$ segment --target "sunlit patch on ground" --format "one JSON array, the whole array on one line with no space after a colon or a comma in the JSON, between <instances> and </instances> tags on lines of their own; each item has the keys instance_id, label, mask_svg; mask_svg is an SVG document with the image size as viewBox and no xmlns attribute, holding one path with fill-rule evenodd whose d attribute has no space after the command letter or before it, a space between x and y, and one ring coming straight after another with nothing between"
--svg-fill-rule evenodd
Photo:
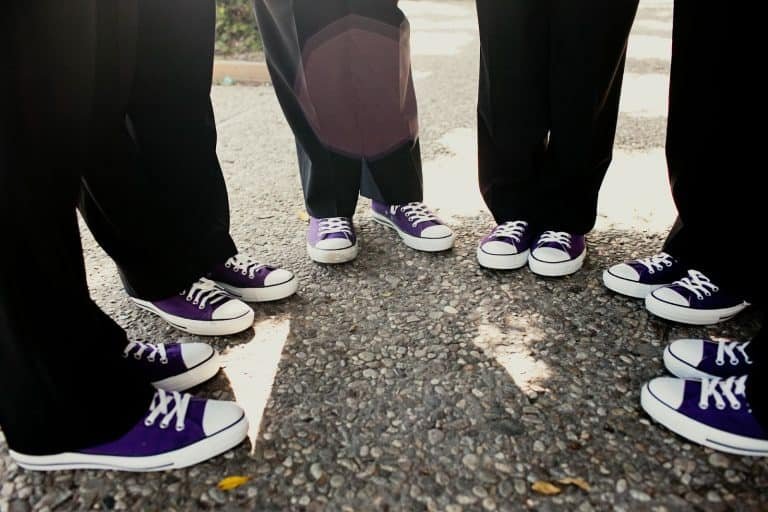
<instances>
[{"instance_id":1,"label":"sunlit patch on ground","mask_svg":"<svg viewBox=\"0 0 768 512\"><path fill-rule=\"evenodd\" d=\"M262 417L272 390L282 353L290 331L290 317L273 318L258 321L254 326L255 335L253 339L243 344L229 348L222 354L224 373L229 381L237 402L245 411L250 424L248 436L253 447L258 438Z\"/></svg>"},{"instance_id":2,"label":"sunlit patch on ground","mask_svg":"<svg viewBox=\"0 0 768 512\"><path fill-rule=\"evenodd\" d=\"M599 199L597 229L623 229L665 233L674 221L676 213L670 190L667 174L667 168L664 150L659 148L640 152L634 151L615 151L613 163L602 186Z\"/></svg>"},{"instance_id":3,"label":"sunlit patch on ground","mask_svg":"<svg viewBox=\"0 0 768 512\"><path fill-rule=\"evenodd\" d=\"M662 117L667 115L669 83L669 76L665 74L657 74L653 73L643 74L627 73L624 78L620 109L622 113L635 117Z\"/></svg>"},{"instance_id":4,"label":"sunlit patch on ground","mask_svg":"<svg viewBox=\"0 0 768 512\"><path fill-rule=\"evenodd\" d=\"M542 361L535 358L533 354L533 345L543 340L545 334L539 328L531 324L530 318L508 316L503 331L499 326L488 323L484 323L479 326L477 334L473 340L473 344L482 350L486 356L493 359L506 370L515 383L523 392L540 391L546 386L546 381L550 376L550 370L548 365Z\"/></svg>"},{"instance_id":5,"label":"sunlit patch on ground","mask_svg":"<svg viewBox=\"0 0 768 512\"><path fill-rule=\"evenodd\" d=\"M411 52L413 56L452 56L474 42L477 30L477 23L474 15L474 11L465 4L450 4L428 1L403 1L398 4L408 17L411 28Z\"/></svg>"},{"instance_id":6,"label":"sunlit patch on ground","mask_svg":"<svg viewBox=\"0 0 768 512\"><path fill-rule=\"evenodd\" d=\"M641 59L654 59L669 60L671 53L671 38L659 36L639 35L631 35L629 39L628 58Z\"/></svg>"}]
</instances>

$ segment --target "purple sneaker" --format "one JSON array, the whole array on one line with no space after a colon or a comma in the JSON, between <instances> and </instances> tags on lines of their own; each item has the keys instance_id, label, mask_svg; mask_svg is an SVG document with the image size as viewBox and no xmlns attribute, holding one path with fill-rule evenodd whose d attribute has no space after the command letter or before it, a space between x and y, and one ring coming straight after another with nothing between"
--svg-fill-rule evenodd
<instances>
[{"instance_id":1,"label":"purple sneaker","mask_svg":"<svg viewBox=\"0 0 768 512\"><path fill-rule=\"evenodd\" d=\"M311 216L307 237L307 250L310 257L314 262L329 264L345 263L354 260L358 254L358 245L354 227L351 218L345 217L317 218Z\"/></svg>"},{"instance_id":2,"label":"purple sneaker","mask_svg":"<svg viewBox=\"0 0 768 512\"><path fill-rule=\"evenodd\" d=\"M603 282L607 288L620 294L636 298L644 298L653 291L663 286L669 285L686 275L686 270L677 259L667 253L663 252L648 258L634 260L612 266L603 272Z\"/></svg>"},{"instance_id":3,"label":"purple sneaker","mask_svg":"<svg viewBox=\"0 0 768 512\"><path fill-rule=\"evenodd\" d=\"M387 205L372 200L372 214L373 220L396 231L407 247L420 251L431 252L447 251L453 247L455 239L453 231L448 227L421 202L413 202L402 205Z\"/></svg>"},{"instance_id":4,"label":"purple sneaker","mask_svg":"<svg viewBox=\"0 0 768 512\"><path fill-rule=\"evenodd\" d=\"M578 235L565 232L545 231L538 237L533 245L528 261L530 269L533 273L547 277L560 277L575 273L582 267L586 256L586 240L584 235Z\"/></svg>"},{"instance_id":5,"label":"purple sneaker","mask_svg":"<svg viewBox=\"0 0 768 512\"><path fill-rule=\"evenodd\" d=\"M154 387L168 392L177 391L184 391L200 384L214 377L220 369L220 363L218 353L209 345L205 343L193 343L149 344L133 341L128 344L123 353L123 357L136 359L136 365L143 374L147 376Z\"/></svg>"},{"instance_id":6,"label":"purple sneaker","mask_svg":"<svg viewBox=\"0 0 768 512\"><path fill-rule=\"evenodd\" d=\"M521 268L527 264L530 252L531 236L528 223L524 221L509 221L498 225L492 232L481 241L477 251L477 260L482 267L500 270L509 270Z\"/></svg>"},{"instance_id":7,"label":"purple sneaker","mask_svg":"<svg viewBox=\"0 0 768 512\"><path fill-rule=\"evenodd\" d=\"M746 385L747 375L725 379L688 380L669 377L654 378L644 386L641 392L641 405L649 416L677 434L689 440L716 450L735 454L753 456L768 456L768 430L761 426L753 415L746 394Z\"/></svg>"},{"instance_id":8,"label":"purple sneaker","mask_svg":"<svg viewBox=\"0 0 768 512\"><path fill-rule=\"evenodd\" d=\"M148 413L129 431L117 440L83 450L39 456L26 455L10 450L10 456L21 466L29 470L50 471L57 470L90 469L143 472L160 471L183 468L199 463L223 453L240 444L247 435L248 423L243 410L234 403L211 400L197 399L188 394L158 390L152 400ZM108 412L109 405L119 407L119 403L111 404L97 404L102 414ZM96 413L94 420L99 419Z\"/></svg>"},{"instance_id":9,"label":"purple sneaker","mask_svg":"<svg viewBox=\"0 0 768 512\"><path fill-rule=\"evenodd\" d=\"M748 353L750 342L719 342L701 339L681 339L673 342L667 346L664 352L664 363L668 371L679 378L695 379L718 378L745 375L750 372L752 363Z\"/></svg>"},{"instance_id":10,"label":"purple sneaker","mask_svg":"<svg viewBox=\"0 0 768 512\"><path fill-rule=\"evenodd\" d=\"M680 323L696 325L706 325L715 324L730 319L750 305L741 298L733 296L723 291L701 272L694 270L688 270L688 276L669 285L656 289L647 296L645 300L646 309L653 314L662 318Z\"/></svg>"},{"instance_id":11,"label":"purple sneaker","mask_svg":"<svg viewBox=\"0 0 768 512\"><path fill-rule=\"evenodd\" d=\"M248 305L241 301L232 297L216 286L214 282L205 278L201 278L188 289L168 298L156 301L146 301L131 297L132 301L142 308L155 314L180 330L193 334L200 335L220 336L233 334L241 332L251 327L254 319L254 312Z\"/></svg>"},{"instance_id":12,"label":"purple sneaker","mask_svg":"<svg viewBox=\"0 0 768 512\"><path fill-rule=\"evenodd\" d=\"M220 287L232 295L246 302L262 302L280 300L292 295L296 292L299 283L292 272L260 263L245 255L239 254L228 259L225 263L216 265L207 277L213 281Z\"/></svg>"}]
</instances>

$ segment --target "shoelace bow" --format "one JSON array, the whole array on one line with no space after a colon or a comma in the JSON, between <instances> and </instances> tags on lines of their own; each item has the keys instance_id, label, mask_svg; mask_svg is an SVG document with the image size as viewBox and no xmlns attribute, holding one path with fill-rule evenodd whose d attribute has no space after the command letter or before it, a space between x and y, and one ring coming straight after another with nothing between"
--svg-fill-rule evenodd
<instances>
[{"instance_id":1,"label":"shoelace bow","mask_svg":"<svg viewBox=\"0 0 768 512\"><path fill-rule=\"evenodd\" d=\"M344 217L332 217L319 220L319 235L322 236L327 234L340 233L347 235L351 238L352 232L352 228L349 219Z\"/></svg>"},{"instance_id":2,"label":"shoelace bow","mask_svg":"<svg viewBox=\"0 0 768 512\"><path fill-rule=\"evenodd\" d=\"M140 360L144 357L151 363L154 363L158 356L161 364L167 364L168 360L165 345L161 343L159 344L151 344L135 341L131 341L126 347L123 352L123 357L128 358L132 352L135 359Z\"/></svg>"},{"instance_id":3,"label":"shoelace bow","mask_svg":"<svg viewBox=\"0 0 768 512\"><path fill-rule=\"evenodd\" d=\"M154 424L156 420L162 416L159 427L163 429L168 428L175 415L175 427L176 431L183 431L185 427L185 418L188 406L192 396L189 394L182 394L178 392L166 392L158 389L155 394L150 405L150 414L146 417L144 422L145 426L150 427Z\"/></svg>"},{"instance_id":4,"label":"shoelace bow","mask_svg":"<svg viewBox=\"0 0 768 512\"><path fill-rule=\"evenodd\" d=\"M652 257L636 260L647 268L650 274L654 274L656 270L660 271L664 269L664 267L672 267L675 259L669 254L663 252L656 255L650 256Z\"/></svg>"},{"instance_id":5,"label":"shoelace bow","mask_svg":"<svg viewBox=\"0 0 768 512\"><path fill-rule=\"evenodd\" d=\"M249 256L238 254L226 260L224 266L251 278L254 278L257 272L262 269L268 266L260 263Z\"/></svg>"},{"instance_id":6,"label":"shoelace bow","mask_svg":"<svg viewBox=\"0 0 768 512\"><path fill-rule=\"evenodd\" d=\"M504 237L509 238L519 243L522 236L523 235L528 224L524 221L508 221L497 226L492 232L492 236L497 238Z\"/></svg>"},{"instance_id":7,"label":"shoelace bow","mask_svg":"<svg viewBox=\"0 0 768 512\"><path fill-rule=\"evenodd\" d=\"M562 245L569 249L571 248L571 237L570 233L564 232L546 231L542 233L539 239L539 243L557 243Z\"/></svg>"},{"instance_id":8,"label":"shoelace bow","mask_svg":"<svg viewBox=\"0 0 768 512\"><path fill-rule=\"evenodd\" d=\"M718 343L718 346L716 358L716 364L722 367L725 363L725 356L728 355L731 365L736 365L740 363L739 358L736 353L738 351L746 364L752 364L751 360L746 352L746 348L749 346L750 342L740 342L736 341L732 342L722 342Z\"/></svg>"},{"instance_id":9,"label":"shoelace bow","mask_svg":"<svg viewBox=\"0 0 768 512\"><path fill-rule=\"evenodd\" d=\"M214 282L205 278L201 278L187 290L182 291L179 295L186 295L186 300L196 305L202 310L209 305L214 305L230 298L228 294L216 286Z\"/></svg>"},{"instance_id":10,"label":"shoelace bow","mask_svg":"<svg viewBox=\"0 0 768 512\"><path fill-rule=\"evenodd\" d=\"M430 211L424 203L418 202L413 202L398 206L396 205L390 207L390 211L393 216L396 212L397 208L400 208L403 213L414 228L415 227L424 222L437 221L437 217Z\"/></svg>"},{"instance_id":11,"label":"shoelace bow","mask_svg":"<svg viewBox=\"0 0 768 512\"><path fill-rule=\"evenodd\" d=\"M710 279L700 272L695 270L689 270L688 276L676 282L675 284L690 291L695 294L698 299L701 300L706 296L711 296L713 292L719 292L719 287L712 283Z\"/></svg>"},{"instance_id":12,"label":"shoelace bow","mask_svg":"<svg viewBox=\"0 0 768 512\"><path fill-rule=\"evenodd\" d=\"M739 377L734 376L726 379L701 379L701 392L699 402L699 407L706 410L709 406L709 399L714 398L716 409L723 410L726 408L726 400L733 410L741 410L742 404L738 397L746 398L745 392L747 387L745 387L747 376L746 375Z\"/></svg>"}]
</instances>

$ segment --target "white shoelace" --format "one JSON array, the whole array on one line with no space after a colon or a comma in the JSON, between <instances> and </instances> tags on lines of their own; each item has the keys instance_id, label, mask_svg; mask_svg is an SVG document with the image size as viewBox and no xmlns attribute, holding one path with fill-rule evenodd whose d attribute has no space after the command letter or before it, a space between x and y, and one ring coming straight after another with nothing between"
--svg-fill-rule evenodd
<instances>
[{"instance_id":1,"label":"white shoelace","mask_svg":"<svg viewBox=\"0 0 768 512\"><path fill-rule=\"evenodd\" d=\"M242 275L247 276L252 279L258 271L267 266L260 263L247 255L237 254L226 261L224 265L227 268L231 268L236 272L240 272Z\"/></svg>"},{"instance_id":2,"label":"white shoelace","mask_svg":"<svg viewBox=\"0 0 768 512\"><path fill-rule=\"evenodd\" d=\"M726 407L726 400L732 409L739 410L742 405L737 396L745 397L745 386L747 375L739 377L730 377L726 379L702 379L701 384L701 392L698 406L702 409L707 409L709 406L709 399L714 398L716 408L723 411Z\"/></svg>"},{"instance_id":3,"label":"white shoelace","mask_svg":"<svg viewBox=\"0 0 768 512\"><path fill-rule=\"evenodd\" d=\"M524 221L509 221L499 225L493 230L492 235L494 237L504 237L509 238L519 244L521 238L525 231L528 225L528 223Z\"/></svg>"},{"instance_id":4,"label":"white shoelace","mask_svg":"<svg viewBox=\"0 0 768 512\"><path fill-rule=\"evenodd\" d=\"M214 305L223 301L232 298L228 294L216 286L214 282L206 278L201 278L187 290L182 291L179 295L186 295L186 300L198 306L202 311L208 305Z\"/></svg>"},{"instance_id":5,"label":"white shoelace","mask_svg":"<svg viewBox=\"0 0 768 512\"><path fill-rule=\"evenodd\" d=\"M399 207L413 227L415 227L424 222L438 221L437 217L431 212L429 210L425 204L420 202L413 202L398 206L396 205L390 207L390 211L393 216L396 212L396 209Z\"/></svg>"},{"instance_id":6,"label":"white shoelace","mask_svg":"<svg viewBox=\"0 0 768 512\"><path fill-rule=\"evenodd\" d=\"M737 356L736 351L740 353L746 364L752 364L752 362L745 350L749 346L750 342L741 342L736 341L732 342L722 342L718 343L716 362L717 366L723 366L725 363L725 356L728 355L731 365L736 365L740 363L739 357Z\"/></svg>"},{"instance_id":7,"label":"white shoelace","mask_svg":"<svg viewBox=\"0 0 768 512\"><path fill-rule=\"evenodd\" d=\"M324 218L319 220L319 234L321 237L327 234L340 233L344 234L351 238L352 234L352 228L349 219L344 217L331 217L329 218Z\"/></svg>"},{"instance_id":8,"label":"white shoelace","mask_svg":"<svg viewBox=\"0 0 768 512\"><path fill-rule=\"evenodd\" d=\"M673 256L663 252L656 255L650 256L652 257L637 260L637 262L645 266L648 270L650 274L654 274L657 271L662 271L666 265L666 267L672 267L674 260Z\"/></svg>"},{"instance_id":9,"label":"white shoelace","mask_svg":"<svg viewBox=\"0 0 768 512\"><path fill-rule=\"evenodd\" d=\"M123 352L123 357L128 358L134 349L138 349L133 353L133 357L138 360L142 359L144 356L150 363L154 363L158 356L161 364L168 364L168 359L164 344L149 344L136 341L131 341L126 347Z\"/></svg>"},{"instance_id":10,"label":"white shoelace","mask_svg":"<svg viewBox=\"0 0 768 512\"><path fill-rule=\"evenodd\" d=\"M569 249L571 248L571 235L566 232L546 231L542 233L539 239L539 243L558 243L564 246Z\"/></svg>"},{"instance_id":11,"label":"white shoelace","mask_svg":"<svg viewBox=\"0 0 768 512\"><path fill-rule=\"evenodd\" d=\"M688 276L676 282L675 284L688 290L695 294L699 300L703 299L704 295L711 296L713 292L719 292L719 287L712 283L710 279L700 272L695 270L689 270Z\"/></svg>"},{"instance_id":12,"label":"white shoelace","mask_svg":"<svg viewBox=\"0 0 768 512\"><path fill-rule=\"evenodd\" d=\"M182 394L178 392L166 392L158 389L155 394L150 405L150 413L145 419L144 425L150 428L161 415L160 428L164 429L168 427L175 416L175 429L179 432L184 430L185 426L185 418L188 406L192 396L189 394Z\"/></svg>"}]
</instances>

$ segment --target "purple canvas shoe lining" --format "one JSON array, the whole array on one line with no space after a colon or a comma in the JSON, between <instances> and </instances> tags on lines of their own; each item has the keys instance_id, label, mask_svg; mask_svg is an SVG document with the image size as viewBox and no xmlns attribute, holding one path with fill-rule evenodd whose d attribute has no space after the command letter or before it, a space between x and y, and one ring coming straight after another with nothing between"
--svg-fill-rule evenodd
<instances>
[{"instance_id":1,"label":"purple canvas shoe lining","mask_svg":"<svg viewBox=\"0 0 768 512\"><path fill-rule=\"evenodd\" d=\"M669 284L683 277L687 273L685 267L676 259L668 254L666 258L661 255L656 255L642 260L633 260L624 263L636 271L639 277L638 282L640 283L654 285L662 285ZM642 261L648 263L643 265Z\"/></svg>"},{"instance_id":2,"label":"purple canvas shoe lining","mask_svg":"<svg viewBox=\"0 0 768 512\"><path fill-rule=\"evenodd\" d=\"M266 287L265 282L267 278L277 267L259 263L249 258L242 261L238 260L234 261L233 258L224 263L215 265L207 277L215 281L239 288L262 288Z\"/></svg>"},{"instance_id":3,"label":"purple canvas shoe lining","mask_svg":"<svg viewBox=\"0 0 768 512\"><path fill-rule=\"evenodd\" d=\"M176 343L170 344L162 344L166 357L162 359L160 350L153 349L153 347L159 347L159 345L146 344L135 342L128 344L123 355L136 365L142 373L152 382L158 381L184 373L190 369L185 364L183 359L181 345Z\"/></svg>"},{"instance_id":4,"label":"purple canvas shoe lining","mask_svg":"<svg viewBox=\"0 0 768 512\"><path fill-rule=\"evenodd\" d=\"M559 232L545 231L537 239L534 245L534 249L545 248L553 248L567 253L571 259L575 259L583 253L586 247L586 239L585 235L581 235ZM570 243L565 243L560 241L547 239L553 236L560 239L568 239Z\"/></svg>"},{"instance_id":5,"label":"purple canvas shoe lining","mask_svg":"<svg viewBox=\"0 0 768 512\"><path fill-rule=\"evenodd\" d=\"M154 425L148 426L144 424L148 415L143 418L128 432L117 440L79 451L84 454L129 457L138 457L156 455L179 449L188 446L206 438L202 425L206 402L204 399L191 398L187 407L183 431L176 431L176 417L171 418L170 423L165 429L161 428L162 414L155 420Z\"/></svg>"},{"instance_id":6,"label":"purple canvas shoe lining","mask_svg":"<svg viewBox=\"0 0 768 512\"><path fill-rule=\"evenodd\" d=\"M749 404L745 395L741 394L735 394L742 407L737 410L733 409L727 399L723 398L725 402L725 409L717 409L715 400L710 397L708 401L708 407L704 409L700 408L699 404L701 393L703 381L687 380L685 386L683 403L675 410L688 417L711 427L738 435L759 439L768 439L768 432L761 426L750 412Z\"/></svg>"},{"instance_id":7,"label":"purple canvas shoe lining","mask_svg":"<svg viewBox=\"0 0 768 512\"><path fill-rule=\"evenodd\" d=\"M689 276L664 287L677 292L688 300L691 308L700 310L715 309L723 309L738 306L744 303L743 299L732 295L722 290L708 279L705 275L695 270L689 270ZM654 294L656 300L664 301Z\"/></svg>"},{"instance_id":8,"label":"purple canvas shoe lining","mask_svg":"<svg viewBox=\"0 0 768 512\"><path fill-rule=\"evenodd\" d=\"M493 231L480 241L481 248L484 244L495 241L499 241L514 246L519 254L531 248L532 235L527 223L523 221L513 221L498 225ZM512 224L513 222L522 225L524 224L521 230L521 235L517 238L498 233L503 233L505 224L506 225Z\"/></svg>"},{"instance_id":9,"label":"purple canvas shoe lining","mask_svg":"<svg viewBox=\"0 0 768 512\"><path fill-rule=\"evenodd\" d=\"M337 217L325 219L310 217L309 227L307 236L309 245L316 246L319 241L330 239L340 239L349 240L353 246L356 242L356 236L354 226L350 217ZM321 234L322 227L329 223L333 226L347 226L349 230L336 229L338 230L331 230Z\"/></svg>"},{"instance_id":10,"label":"purple canvas shoe lining","mask_svg":"<svg viewBox=\"0 0 768 512\"><path fill-rule=\"evenodd\" d=\"M424 231L430 227L445 225L422 203L410 203L403 205L388 205L372 200L372 207L373 211L387 218L400 230L413 237L421 238Z\"/></svg>"}]
</instances>

